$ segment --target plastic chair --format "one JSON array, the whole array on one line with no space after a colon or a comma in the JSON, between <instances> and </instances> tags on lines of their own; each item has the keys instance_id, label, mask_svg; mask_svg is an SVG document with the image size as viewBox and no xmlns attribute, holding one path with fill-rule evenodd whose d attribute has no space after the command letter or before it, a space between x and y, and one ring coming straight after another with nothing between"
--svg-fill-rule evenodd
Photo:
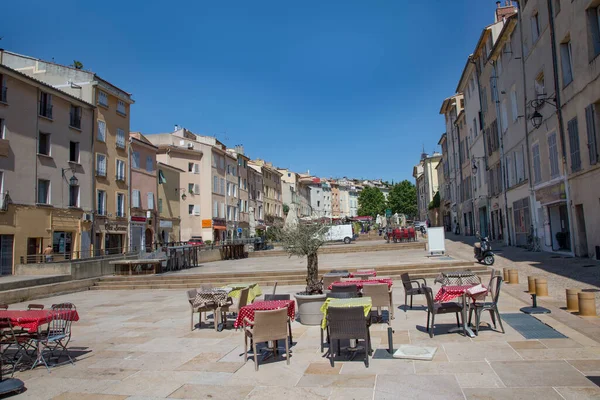
<instances>
[{"instance_id":1,"label":"plastic chair","mask_svg":"<svg viewBox=\"0 0 600 400\"><path fill-rule=\"evenodd\" d=\"M288 340L289 336L287 327L288 323L287 307L282 309L263 311L256 311L254 315L254 321L252 322L245 318L243 326L244 330L244 353L246 356L248 349L248 337L252 340L251 346L253 351L255 366L255 370L258 371L258 354L256 344L258 342L276 341L281 339L285 339L286 362L289 366L290 361Z\"/></svg>"},{"instance_id":2,"label":"plastic chair","mask_svg":"<svg viewBox=\"0 0 600 400\"><path fill-rule=\"evenodd\" d=\"M500 294L500 288L503 280L502 276L497 275L491 278L488 288L490 293L492 293L492 302L473 302L469 310L469 324L471 323L472 315L474 310L476 317L475 334L478 335L479 326L482 312L485 311L489 311L495 330L496 328L496 316L503 334L505 333L498 308L498 302Z\"/></svg>"},{"instance_id":3,"label":"plastic chair","mask_svg":"<svg viewBox=\"0 0 600 400\"><path fill-rule=\"evenodd\" d=\"M344 292L357 293L358 289L356 284L352 284L348 285L336 285L332 286L332 292L337 292L335 293Z\"/></svg>"},{"instance_id":4,"label":"plastic chair","mask_svg":"<svg viewBox=\"0 0 600 400\"><path fill-rule=\"evenodd\" d=\"M206 319L206 312L212 311L214 316L214 327L215 331L218 330L218 324L216 310L219 306L213 302L204 303L206 304L202 307L196 307L194 304L198 291L195 289L191 289L187 291L188 301L190 305L191 309L191 331L193 331L195 326L194 321L194 313L199 313L199 328L202 324L202 314L205 313L205 321Z\"/></svg>"},{"instance_id":5,"label":"plastic chair","mask_svg":"<svg viewBox=\"0 0 600 400\"><path fill-rule=\"evenodd\" d=\"M410 299L411 301L410 306L411 310L413 306L413 295L419 295L424 294L424 292L418 281L418 280L422 280L424 286L427 286L426 279L422 278L411 279L408 273L402 273L401 276L402 281L405 293L405 308L406 310L408 297L410 294ZM413 284L417 284L417 287L414 287Z\"/></svg>"},{"instance_id":6,"label":"plastic chair","mask_svg":"<svg viewBox=\"0 0 600 400\"><path fill-rule=\"evenodd\" d=\"M235 313L239 313L240 309L248 304L248 297L250 289L247 287L241 290L240 297L233 300L231 304L220 307L220 311L224 327L227 323L227 313L230 312Z\"/></svg>"}]
</instances>

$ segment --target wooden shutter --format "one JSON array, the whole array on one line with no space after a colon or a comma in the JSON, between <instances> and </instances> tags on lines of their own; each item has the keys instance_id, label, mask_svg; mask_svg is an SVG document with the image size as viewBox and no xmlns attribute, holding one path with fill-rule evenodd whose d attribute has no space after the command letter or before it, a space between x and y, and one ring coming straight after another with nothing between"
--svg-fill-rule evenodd
<instances>
[{"instance_id":1,"label":"wooden shutter","mask_svg":"<svg viewBox=\"0 0 600 400\"><path fill-rule=\"evenodd\" d=\"M578 126L577 118L576 117L567 122L567 128L569 136L570 155L571 161L571 172L576 172L580 170L581 166L581 161L580 154Z\"/></svg>"},{"instance_id":2,"label":"wooden shutter","mask_svg":"<svg viewBox=\"0 0 600 400\"><path fill-rule=\"evenodd\" d=\"M132 193L132 199L133 207L138 208L140 207L140 192L137 190L133 190Z\"/></svg>"},{"instance_id":3,"label":"wooden shutter","mask_svg":"<svg viewBox=\"0 0 600 400\"><path fill-rule=\"evenodd\" d=\"M586 122L588 141L588 145L590 164L592 165L598 163L598 158L597 141L596 134L595 113L595 109L593 103L586 108Z\"/></svg>"}]
</instances>

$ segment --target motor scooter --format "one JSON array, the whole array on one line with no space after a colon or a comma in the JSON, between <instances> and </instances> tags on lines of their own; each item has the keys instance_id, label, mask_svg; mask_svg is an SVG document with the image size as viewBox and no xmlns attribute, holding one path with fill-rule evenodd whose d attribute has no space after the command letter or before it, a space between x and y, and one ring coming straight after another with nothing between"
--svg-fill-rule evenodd
<instances>
[{"instance_id":1,"label":"motor scooter","mask_svg":"<svg viewBox=\"0 0 600 400\"><path fill-rule=\"evenodd\" d=\"M477 235L481 242L476 242L474 245L474 255L478 262L482 263L485 265L490 266L494 264L495 260L494 256L496 256L492 250L491 245L487 237L481 237L478 232Z\"/></svg>"}]
</instances>

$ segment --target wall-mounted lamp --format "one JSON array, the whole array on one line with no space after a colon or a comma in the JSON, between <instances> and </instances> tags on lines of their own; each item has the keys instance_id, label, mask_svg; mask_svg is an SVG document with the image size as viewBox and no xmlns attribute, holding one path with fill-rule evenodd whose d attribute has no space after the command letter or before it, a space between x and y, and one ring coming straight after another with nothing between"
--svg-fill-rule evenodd
<instances>
[{"instance_id":1,"label":"wall-mounted lamp","mask_svg":"<svg viewBox=\"0 0 600 400\"><path fill-rule=\"evenodd\" d=\"M71 171L72 175L68 180L69 185L72 186L77 186L79 182L75 175L75 171L71 168L62 168L62 175L65 180L67 179L66 176L65 171Z\"/></svg>"},{"instance_id":2,"label":"wall-mounted lamp","mask_svg":"<svg viewBox=\"0 0 600 400\"><path fill-rule=\"evenodd\" d=\"M550 104L557 108L556 103L556 97L539 97L533 100L528 103L529 106L534 108L534 112L530 118L533 125L536 129L540 127L543 121L543 116L538 110L545 104Z\"/></svg>"}]
</instances>

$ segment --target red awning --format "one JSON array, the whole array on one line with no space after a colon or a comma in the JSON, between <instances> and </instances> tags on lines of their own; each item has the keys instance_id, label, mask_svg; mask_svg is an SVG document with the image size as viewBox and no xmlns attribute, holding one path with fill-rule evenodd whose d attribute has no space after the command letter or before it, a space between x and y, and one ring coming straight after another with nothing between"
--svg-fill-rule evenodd
<instances>
[{"instance_id":1,"label":"red awning","mask_svg":"<svg viewBox=\"0 0 600 400\"><path fill-rule=\"evenodd\" d=\"M226 227L224 226L213 226L213 229L216 230L226 230Z\"/></svg>"}]
</instances>

